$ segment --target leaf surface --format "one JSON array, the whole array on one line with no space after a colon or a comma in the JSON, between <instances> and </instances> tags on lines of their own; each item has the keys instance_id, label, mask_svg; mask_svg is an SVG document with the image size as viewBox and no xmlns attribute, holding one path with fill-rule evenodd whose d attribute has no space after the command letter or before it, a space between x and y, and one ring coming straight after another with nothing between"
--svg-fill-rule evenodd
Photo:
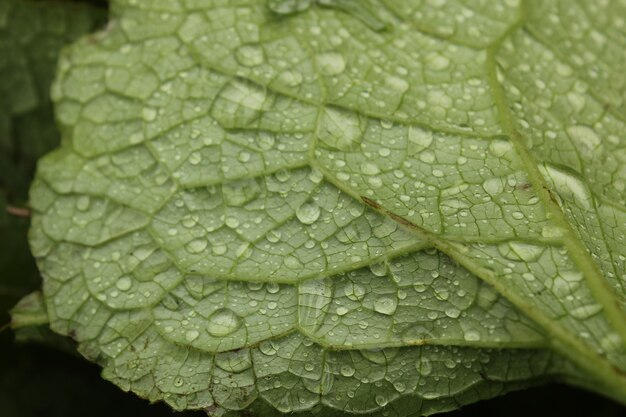
<instances>
[{"instance_id":1,"label":"leaf surface","mask_svg":"<svg viewBox=\"0 0 626 417\"><path fill-rule=\"evenodd\" d=\"M202 408L215 415L251 408L259 414L311 410L322 414L380 412L401 416L439 412L549 378L565 378L625 401L624 229L623 137L623 21L598 22L620 5L567 7L565 2L471 2L207 1L185 2L113 2L114 18L107 31L77 43L62 58L53 92L65 143L42 160L30 196L35 214L31 244L45 278L44 293L52 329L79 340L84 355L102 364L106 378L151 400L164 400L177 409Z\"/></svg>"}]
</instances>

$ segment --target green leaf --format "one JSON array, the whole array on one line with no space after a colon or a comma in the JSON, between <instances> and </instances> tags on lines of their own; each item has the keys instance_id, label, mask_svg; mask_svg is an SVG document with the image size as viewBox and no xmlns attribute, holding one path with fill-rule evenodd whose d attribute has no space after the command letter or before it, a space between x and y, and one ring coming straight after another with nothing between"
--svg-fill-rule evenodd
<instances>
[{"instance_id":1,"label":"green leaf","mask_svg":"<svg viewBox=\"0 0 626 417\"><path fill-rule=\"evenodd\" d=\"M106 31L78 42L62 56L53 92L64 145L42 159L30 194L34 213L31 246L45 278L44 295L52 330L78 340L82 354L103 366L105 378L150 400L164 400L176 409L205 409L212 415L274 415L275 411L336 415L367 413L403 416L435 413L550 379L563 379L626 402L626 319L623 283L626 269L624 167L625 34L618 5L572 5L564 1L441 2L395 1L339 2L241 1L113 2L114 18Z\"/></svg>"}]
</instances>

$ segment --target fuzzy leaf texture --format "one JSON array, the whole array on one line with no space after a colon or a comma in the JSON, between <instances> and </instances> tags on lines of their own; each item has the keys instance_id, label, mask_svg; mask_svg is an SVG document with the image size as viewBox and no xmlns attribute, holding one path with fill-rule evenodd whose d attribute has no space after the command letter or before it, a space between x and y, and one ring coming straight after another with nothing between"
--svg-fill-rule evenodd
<instances>
[{"instance_id":1,"label":"fuzzy leaf texture","mask_svg":"<svg viewBox=\"0 0 626 417\"><path fill-rule=\"evenodd\" d=\"M626 294L626 137L626 3L548 1L263 0L119 0L112 3L112 19L107 30L75 44L62 56L53 92L64 145L41 160L30 194L34 212L31 245L44 278L44 301L52 330L78 340L82 354L103 366L103 377L150 400L163 400L176 409L205 409L211 416L276 415L276 411L325 416L364 414L395 416L429 415L554 378L585 386L626 404Z\"/></svg>"}]
</instances>

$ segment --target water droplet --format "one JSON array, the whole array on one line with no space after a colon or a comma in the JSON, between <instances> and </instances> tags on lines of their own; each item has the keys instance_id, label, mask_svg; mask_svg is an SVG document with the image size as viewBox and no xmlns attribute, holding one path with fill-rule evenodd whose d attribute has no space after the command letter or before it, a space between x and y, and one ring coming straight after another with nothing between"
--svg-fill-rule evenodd
<instances>
[{"instance_id":1,"label":"water droplet","mask_svg":"<svg viewBox=\"0 0 626 417\"><path fill-rule=\"evenodd\" d=\"M583 273L580 271L571 270L567 270L565 271L560 271L559 275L566 281L572 283L574 283L582 281L584 277Z\"/></svg>"},{"instance_id":2,"label":"water droplet","mask_svg":"<svg viewBox=\"0 0 626 417\"><path fill-rule=\"evenodd\" d=\"M585 184L579 178L568 172L552 166L547 165L540 167L541 168L545 176L552 180L555 189L558 195L565 200L570 201L585 210L591 210L593 206L592 198Z\"/></svg>"},{"instance_id":3,"label":"water droplet","mask_svg":"<svg viewBox=\"0 0 626 417\"><path fill-rule=\"evenodd\" d=\"M280 289L280 287L278 284L271 282L266 285L266 289L269 293L274 294L278 293Z\"/></svg>"},{"instance_id":4,"label":"water droplet","mask_svg":"<svg viewBox=\"0 0 626 417\"><path fill-rule=\"evenodd\" d=\"M208 244L207 240L203 239L195 239L190 242L186 245L186 249L191 253L199 253L205 250L208 245Z\"/></svg>"},{"instance_id":5,"label":"water droplet","mask_svg":"<svg viewBox=\"0 0 626 417\"><path fill-rule=\"evenodd\" d=\"M82 195L77 198L76 203L76 208L80 211L85 211L89 208L90 204L90 197L86 195Z\"/></svg>"},{"instance_id":6,"label":"water droplet","mask_svg":"<svg viewBox=\"0 0 626 417\"><path fill-rule=\"evenodd\" d=\"M240 223L239 221L240 220L235 217L227 217L225 220L225 222L226 226L232 229L234 229L238 227Z\"/></svg>"},{"instance_id":7,"label":"water droplet","mask_svg":"<svg viewBox=\"0 0 626 417\"><path fill-rule=\"evenodd\" d=\"M365 287L359 284L350 282L345 285L344 289L344 293L347 298L352 301L358 301L362 300L365 295L366 291Z\"/></svg>"},{"instance_id":8,"label":"water droplet","mask_svg":"<svg viewBox=\"0 0 626 417\"><path fill-rule=\"evenodd\" d=\"M222 184L222 195L225 203L230 206L240 207L254 199L261 193L261 187L256 179L246 179L248 180L243 180L232 183Z\"/></svg>"},{"instance_id":9,"label":"water droplet","mask_svg":"<svg viewBox=\"0 0 626 417\"><path fill-rule=\"evenodd\" d=\"M545 249L545 247L530 244L522 242L509 242L498 245L498 252L505 258L516 261L524 261L529 262L537 260L541 256Z\"/></svg>"},{"instance_id":10,"label":"water droplet","mask_svg":"<svg viewBox=\"0 0 626 417\"><path fill-rule=\"evenodd\" d=\"M341 306L336 309L336 311L337 315L342 316L348 313L349 310L345 307Z\"/></svg>"},{"instance_id":11,"label":"water droplet","mask_svg":"<svg viewBox=\"0 0 626 417\"><path fill-rule=\"evenodd\" d=\"M197 224L197 220L195 216L186 216L181 220L181 224L185 227L187 228L191 228L195 226Z\"/></svg>"},{"instance_id":12,"label":"water droplet","mask_svg":"<svg viewBox=\"0 0 626 417\"><path fill-rule=\"evenodd\" d=\"M586 103L586 100L584 96L576 92L569 92L566 97L569 103L572 107L575 113L581 112L584 108Z\"/></svg>"},{"instance_id":13,"label":"water droplet","mask_svg":"<svg viewBox=\"0 0 626 417\"><path fill-rule=\"evenodd\" d=\"M267 90L252 83L240 80L235 80L228 84L219 94L215 99L211 111L211 116L223 126L230 128L238 128L255 123L260 116L264 107L267 103Z\"/></svg>"},{"instance_id":14,"label":"water droplet","mask_svg":"<svg viewBox=\"0 0 626 417\"><path fill-rule=\"evenodd\" d=\"M299 12L305 10L310 7L311 0L268 0L268 6L274 13L281 14L291 14Z\"/></svg>"},{"instance_id":15,"label":"water droplet","mask_svg":"<svg viewBox=\"0 0 626 417\"><path fill-rule=\"evenodd\" d=\"M202 155L198 152L192 152L189 157L189 163L193 165L196 165L200 163L202 159Z\"/></svg>"},{"instance_id":16,"label":"water droplet","mask_svg":"<svg viewBox=\"0 0 626 417\"><path fill-rule=\"evenodd\" d=\"M354 375L355 373L355 369L349 365L344 365L340 367L340 374L346 377L350 377Z\"/></svg>"},{"instance_id":17,"label":"water droplet","mask_svg":"<svg viewBox=\"0 0 626 417\"><path fill-rule=\"evenodd\" d=\"M409 83L404 79L399 77L393 76L389 76L385 78L385 86L392 90L394 90L399 93L405 93L409 88Z\"/></svg>"},{"instance_id":18,"label":"water droplet","mask_svg":"<svg viewBox=\"0 0 626 417\"><path fill-rule=\"evenodd\" d=\"M317 64L320 70L327 75L333 76L341 73L345 70L346 64L344 56L340 53L336 52L325 52L327 53L318 54L316 57Z\"/></svg>"},{"instance_id":19,"label":"water droplet","mask_svg":"<svg viewBox=\"0 0 626 417\"><path fill-rule=\"evenodd\" d=\"M610 352L618 349L622 347L622 342L620 337L618 333L614 332L611 332L601 339L600 343L603 349Z\"/></svg>"},{"instance_id":20,"label":"water droplet","mask_svg":"<svg viewBox=\"0 0 626 417\"><path fill-rule=\"evenodd\" d=\"M151 108L144 108L142 111L142 116L145 121L151 121L155 120L157 115L157 111L155 109Z\"/></svg>"},{"instance_id":21,"label":"water droplet","mask_svg":"<svg viewBox=\"0 0 626 417\"><path fill-rule=\"evenodd\" d=\"M591 304L580 306L573 309L569 312L573 317L580 320L584 320L589 318L601 312L603 308L600 304L594 303Z\"/></svg>"},{"instance_id":22,"label":"water droplet","mask_svg":"<svg viewBox=\"0 0 626 417\"><path fill-rule=\"evenodd\" d=\"M242 325L242 319L230 309L223 308L215 311L209 318L206 329L211 336L223 337L233 333Z\"/></svg>"},{"instance_id":23,"label":"water droplet","mask_svg":"<svg viewBox=\"0 0 626 417\"><path fill-rule=\"evenodd\" d=\"M173 385L177 387L181 387L182 386L184 381L182 377L176 377L174 380Z\"/></svg>"},{"instance_id":24,"label":"water droplet","mask_svg":"<svg viewBox=\"0 0 626 417\"><path fill-rule=\"evenodd\" d=\"M311 224L315 222L319 218L320 214L320 208L317 204L310 202L312 203L307 203L303 204L296 209L296 215L299 220L304 224Z\"/></svg>"},{"instance_id":25,"label":"water droplet","mask_svg":"<svg viewBox=\"0 0 626 417\"><path fill-rule=\"evenodd\" d=\"M478 341L480 340L480 336L479 332L471 330L469 330L464 332L464 339L467 341Z\"/></svg>"},{"instance_id":26,"label":"water droplet","mask_svg":"<svg viewBox=\"0 0 626 417\"><path fill-rule=\"evenodd\" d=\"M250 153L242 151L243 152L239 152L238 157L237 159L241 162L243 162L244 163L249 161L251 157Z\"/></svg>"},{"instance_id":27,"label":"water droplet","mask_svg":"<svg viewBox=\"0 0 626 417\"><path fill-rule=\"evenodd\" d=\"M119 278L116 283L116 287L121 291L126 291L130 289L132 285L132 281L128 276L124 276L120 278Z\"/></svg>"},{"instance_id":28,"label":"water droplet","mask_svg":"<svg viewBox=\"0 0 626 417\"><path fill-rule=\"evenodd\" d=\"M433 53L426 56L426 61L428 68L437 71L443 70L449 67L451 61L446 57L438 53Z\"/></svg>"},{"instance_id":29,"label":"water droplet","mask_svg":"<svg viewBox=\"0 0 626 417\"><path fill-rule=\"evenodd\" d=\"M371 272L375 275L380 277L385 276L387 275L388 271L388 266L386 262L378 262L380 263L371 264L369 268Z\"/></svg>"},{"instance_id":30,"label":"water droplet","mask_svg":"<svg viewBox=\"0 0 626 417\"><path fill-rule=\"evenodd\" d=\"M408 140L412 143L418 145L422 148L426 148L430 146L433 140L432 132L414 126L410 126L408 133Z\"/></svg>"},{"instance_id":31,"label":"water droplet","mask_svg":"<svg viewBox=\"0 0 626 417\"><path fill-rule=\"evenodd\" d=\"M272 243L276 243L281 239L282 233L280 230L271 230L267 233L266 238L267 240Z\"/></svg>"},{"instance_id":32,"label":"water droplet","mask_svg":"<svg viewBox=\"0 0 626 417\"><path fill-rule=\"evenodd\" d=\"M502 193L504 189L504 180L501 178L490 178L485 180L482 185L484 189L489 195L494 196Z\"/></svg>"},{"instance_id":33,"label":"water droplet","mask_svg":"<svg viewBox=\"0 0 626 417\"><path fill-rule=\"evenodd\" d=\"M355 145L359 143L365 128L365 122L357 113L346 110L326 106L320 119L318 133L318 139L330 148L345 151L352 149Z\"/></svg>"},{"instance_id":34,"label":"water droplet","mask_svg":"<svg viewBox=\"0 0 626 417\"><path fill-rule=\"evenodd\" d=\"M323 180L323 173L319 170L317 168L313 168L309 174L309 178L313 183L318 184Z\"/></svg>"},{"instance_id":35,"label":"water droplet","mask_svg":"<svg viewBox=\"0 0 626 417\"><path fill-rule=\"evenodd\" d=\"M190 330L185 333L185 338L188 342L192 342L199 337L199 332L196 330Z\"/></svg>"},{"instance_id":36,"label":"water droplet","mask_svg":"<svg viewBox=\"0 0 626 417\"><path fill-rule=\"evenodd\" d=\"M591 127L582 125L577 125L573 126L569 126L566 130L571 139L575 142L578 147L588 152L590 152L594 150L601 145L602 141L595 131Z\"/></svg>"},{"instance_id":37,"label":"water droplet","mask_svg":"<svg viewBox=\"0 0 626 417\"><path fill-rule=\"evenodd\" d=\"M263 49L259 45L255 44L246 44L238 47L235 52L235 57L240 64L248 67L257 66L263 63L265 59Z\"/></svg>"},{"instance_id":38,"label":"water droplet","mask_svg":"<svg viewBox=\"0 0 626 417\"><path fill-rule=\"evenodd\" d=\"M381 395L376 395L375 398L376 403L380 406L383 407L387 405L388 401L388 400L385 396Z\"/></svg>"},{"instance_id":39,"label":"water droplet","mask_svg":"<svg viewBox=\"0 0 626 417\"><path fill-rule=\"evenodd\" d=\"M544 226L543 227L541 233L543 237L549 238L562 237L563 235L563 231L560 227L555 225L548 224Z\"/></svg>"},{"instance_id":40,"label":"water droplet","mask_svg":"<svg viewBox=\"0 0 626 417\"><path fill-rule=\"evenodd\" d=\"M423 376L427 376L431 374L433 369L432 363L427 359L422 359L422 360L416 363L416 368L419 373Z\"/></svg>"},{"instance_id":41,"label":"water droplet","mask_svg":"<svg viewBox=\"0 0 626 417\"><path fill-rule=\"evenodd\" d=\"M283 83L290 87L296 87L301 84L303 80L303 75L299 72L288 70L283 72L279 75L278 80Z\"/></svg>"},{"instance_id":42,"label":"water droplet","mask_svg":"<svg viewBox=\"0 0 626 417\"><path fill-rule=\"evenodd\" d=\"M227 251L227 246L225 245L216 245L212 247L212 253L215 255L224 255Z\"/></svg>"},{"instance_id":43,"label":"water droplet","mask_svg":"<svg viewBox=\"0 0 626 417\"><path fill-rule=\"evenodd\" d=\"M258 132L256 142L258 146L261 150L267 150L272 149L275 143L275 138L273 134L268 132Z\"/></svg>"},{"instance_id":44,"label":"water droplet","mask_svg":"<svg viewBox=\"0 0 626 417\"><path fill-rule=\"evenodd\" d=\"M268 356L270 356L274 355L278 352L271 341L263 341L259 346L259 350L264 354Z\"/></svg>"},{"instance_id":45,"label":"water droplet","mask_svg":"<svg viewBox=\"0 0 626 417\"><path fill-rule=\"evenodd\" d=\"M365 162L361 164L361 171L366 175L376 175L380 173L380 169L379 169L378 165L375 164L370 162Z\"/></svg>"},{"instance_id":46,"label":"water droplet","mask_svg":"<svg viewBox=\"0 0 626 417\"><path fill-rule=\"evenodd\" d=\"M398 301L396 297L386 296L380 296L375 300L374 305L374 310L379 313L386 315L391 315L397 310Z\"/></svg>"},{"instance_id":47,"label":"water droplet","mask_svg":"<svg viewBox=\"0 0 626 417\"><path fill-rule=\"evenodd\" d=\"M288 181L291 177L291 174L289 170L285 169L281 169L275 173L275 178L280 182L284 182Z\"/></svg>"},{"instance_id":48,"label":"water droplet","mask_svg":"<svg viewBox=\"0 0 626 417\"><path fill-rule=\"evenodd\" d=\"M513 147L512 143L506 140L494 139L489 145L489 150L491 154L497 157L503 157L512 151Z\"/></svg>"}]
</instances>

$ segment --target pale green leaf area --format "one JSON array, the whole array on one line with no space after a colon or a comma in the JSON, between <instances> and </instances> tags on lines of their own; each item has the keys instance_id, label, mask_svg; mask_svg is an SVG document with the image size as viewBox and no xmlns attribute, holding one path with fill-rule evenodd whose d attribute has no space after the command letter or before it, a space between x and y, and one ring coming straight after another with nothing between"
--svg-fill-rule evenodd
<instances>
[{"instance_id":1,"label":"pale green leaf area","mask_svg":"<svg viewBox=\"0 0 626 417\"><path fill-rule=\"evenodd\" d=\"M574 382L626 403L626 201L626 27L624 2L523 1L267 0L113 1L108 29L76 43L62 55L53 94L64 146L42 158L31 191L32 218L31 247L44 277L44 301L51 329L79 341L81 354L103 366L103 377L150 400L163 400L176 409L205 409L210 416L276 415L276 411L328 417L367 413L386 416L429 415L552 379Z\"/></svg>"}]
</instances>

